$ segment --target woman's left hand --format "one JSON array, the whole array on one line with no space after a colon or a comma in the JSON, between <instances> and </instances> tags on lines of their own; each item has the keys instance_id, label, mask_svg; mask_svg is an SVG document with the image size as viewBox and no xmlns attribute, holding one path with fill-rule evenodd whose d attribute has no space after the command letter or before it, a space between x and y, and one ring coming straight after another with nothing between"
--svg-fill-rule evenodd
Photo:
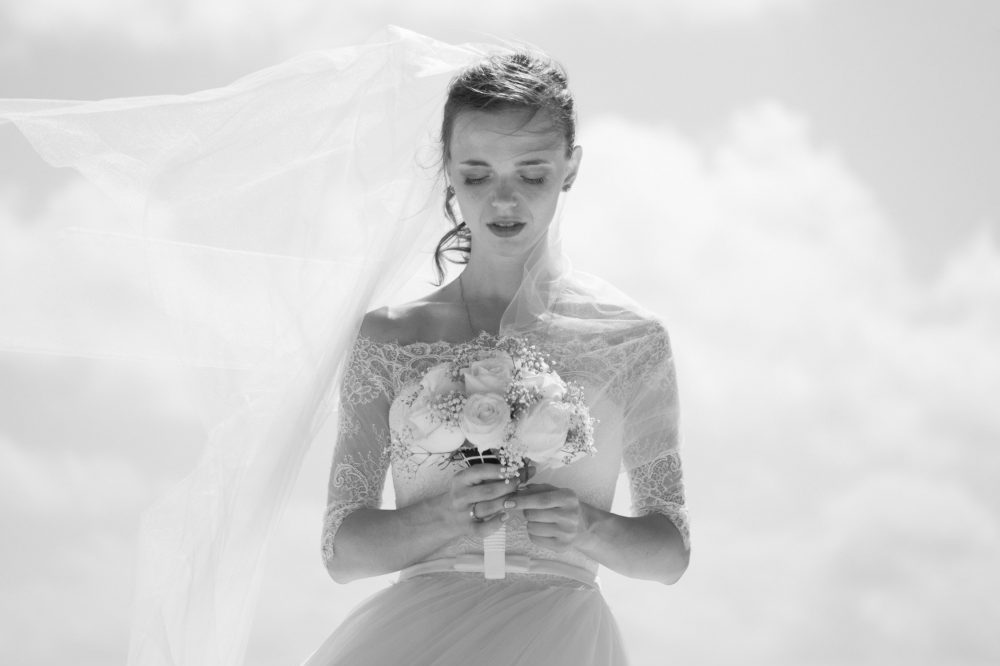
<instances>
[{"instance_id":1,"label":"woman's left hand","mask_svg":"<svg viewBox=\"0 0 1000 666\"><path fill-rule=\"evenodd\" d=\"M566 488L560 488L547 484L532 484L520 488L511 499L517 502L515 510L522 511L527 523L527 530L530 540L537 545L555 551L563 551L572 545L586 533L589 525L588 518L589 505L581 502L574 491Z\"/></svg>"}]
</instances>

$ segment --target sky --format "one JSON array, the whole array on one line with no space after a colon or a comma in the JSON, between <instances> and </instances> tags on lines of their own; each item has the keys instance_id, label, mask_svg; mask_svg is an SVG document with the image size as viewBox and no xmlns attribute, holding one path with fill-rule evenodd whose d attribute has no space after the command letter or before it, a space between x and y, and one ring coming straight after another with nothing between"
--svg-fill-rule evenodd
<instances>
[{"instance_id":1,"label":"sky","mask_svg":"<svg viewBox=\"0 0 1000 666\"><path fill-rule=\"evenodd\" d=\"M636 664L987 664L1000 659L1000 491L1000 414L994 407L1000 386L1000 191L994 184L1000 171L1000 8L987 1L692 0L599 2L414 3L222 2L0 0L0 97L92 99L201 91L308 50L356 43L389 22L450 42L512 40L539 45L566 65L577 100L584 161L563 217L567 250L578 268L601 276L664 318L672 338L680 388L685 476L693 530L692 564L680 583L665 587L601 571L602 586ZM127 648L137 523L142 511L193 466L206 432L180 373L167 365L0 352L0 520L8 537L1 549L0 661L23 664L122 662ZM357 603L392 580L384 577L338 586L324 572L316 550L332 440L322 435L310 452L269 556L247 664L298 663ZM51 169L9 125L0 127L0 257L9 262L0 297L22 316L53 298L50 285L18 283L11 267L27 258L40 230L71 217L107 215L108 204L92 186L65 170ZM93 267L93 283L80 285L121 328L131 325L134 294Z\"/></svg>"}]
</instances>

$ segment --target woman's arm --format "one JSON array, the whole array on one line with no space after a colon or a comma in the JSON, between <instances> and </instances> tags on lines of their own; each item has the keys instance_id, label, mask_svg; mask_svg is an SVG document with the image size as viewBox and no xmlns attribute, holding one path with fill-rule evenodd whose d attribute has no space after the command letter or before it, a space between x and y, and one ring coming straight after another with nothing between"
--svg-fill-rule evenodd
<instances>
[{"instance_id":1,"label":"woman's arm","mask_svg":"<svg viewBox=\"0 0 1000 666\"><path fill-rule=\"evenodd\" d=\"M615 571L629 577L656 581L666 584L676 583L686 570L689 563L690 549L685 544L680 531L668 517L658 513L652 513L637 517L628 517L601 510L582 502L584 519L582 531L574 546L588 556Z\"/></svg>"},{"instance_id":2,"label":"woman's arm","mask_svg":"<svg viewBox=\"0 0 1000 666\"><path fill-rule=\"evenodd\" d=\"M354 510L344 519L336 533L336 547L327 561L327 568L334 580L343 583L361 578L394 572L421 561L447 543L462 535L482 538L494 532L507 518L502 505L517 489L516 479L509 484L501 480L500 465L486 464L463 469L454 475L448 491L399 509L387 510L365 507ZM474 504L479 522L473 519L470 512Z\"/></svg>"},{"instance_id":3,"label":"woman's arm","mask_svg":"<svg viewBox=\"0 0 1000 666\"><path fill-rule=\"evenodd\" d=\"M518 509L524 512L531 540L538 545L558 552L572 547L605 566L626 576L672 584L680 578L688 566L690 552L680 531L668 517L657 512L637 517L627 517L599 509L579 500L574 491L545 484L524 487L515 497Z\"/></svg>"}]
</instances>

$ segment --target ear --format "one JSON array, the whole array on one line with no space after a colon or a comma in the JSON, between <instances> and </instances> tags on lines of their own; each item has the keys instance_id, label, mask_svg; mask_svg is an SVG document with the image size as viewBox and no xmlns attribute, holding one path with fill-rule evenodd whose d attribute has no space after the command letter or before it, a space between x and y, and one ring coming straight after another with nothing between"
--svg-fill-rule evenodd
<instances>
[{"instance_id":1,"label":"ear","mask_svg":"<svg viewBox=\"0 0 1000 666\"><path fill-rule=\"evenodd\" d=\"M581 146L575 146L569 160L569 168L561 189L565 192L570 190L577 176L579 169L583 151Z\"/></svg>"}]
</instances>

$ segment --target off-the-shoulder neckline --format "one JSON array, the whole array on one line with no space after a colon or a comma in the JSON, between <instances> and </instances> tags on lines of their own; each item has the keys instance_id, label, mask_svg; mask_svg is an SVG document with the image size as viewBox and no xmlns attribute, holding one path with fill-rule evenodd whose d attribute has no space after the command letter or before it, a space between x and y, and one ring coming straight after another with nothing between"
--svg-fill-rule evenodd
<instances>
[{"instance_id":1,"label":"off-the-shoulder neckline","mask_svg":"<svg viewBox=\"0 0 1000 666\"><path fill-rule=\"evenodd\" d=\"M482 332L475 338L469 340L457 341L452 341L441 339L430 341L414 341L406 343L401 343L397 340L388 340L390 341L377 340L366 335L360 334L356 337L356 341L364 341L372 345L381 346L402 348L419 347L454 347L466 344L472 343L481 338L486 337L493 340L497 340L501 337L487 332Z\"/></svg>"},{"instance_id":2,"label":"off-the-shoulder neckline","mask_svg":"<svg viewBox=\"0 0 1000 666\"><path fill-rule=\"evenodd\" d=\"M358 335L356 341L363 341L375 346L389 346L402 348L416 346L443 346L448 345L453 347L464 343L462 342L454 342L441 339L433 341L416 341L405 343L401 343L397 340L379 340L363 335Z\"/></svg>"}]
</instances>

